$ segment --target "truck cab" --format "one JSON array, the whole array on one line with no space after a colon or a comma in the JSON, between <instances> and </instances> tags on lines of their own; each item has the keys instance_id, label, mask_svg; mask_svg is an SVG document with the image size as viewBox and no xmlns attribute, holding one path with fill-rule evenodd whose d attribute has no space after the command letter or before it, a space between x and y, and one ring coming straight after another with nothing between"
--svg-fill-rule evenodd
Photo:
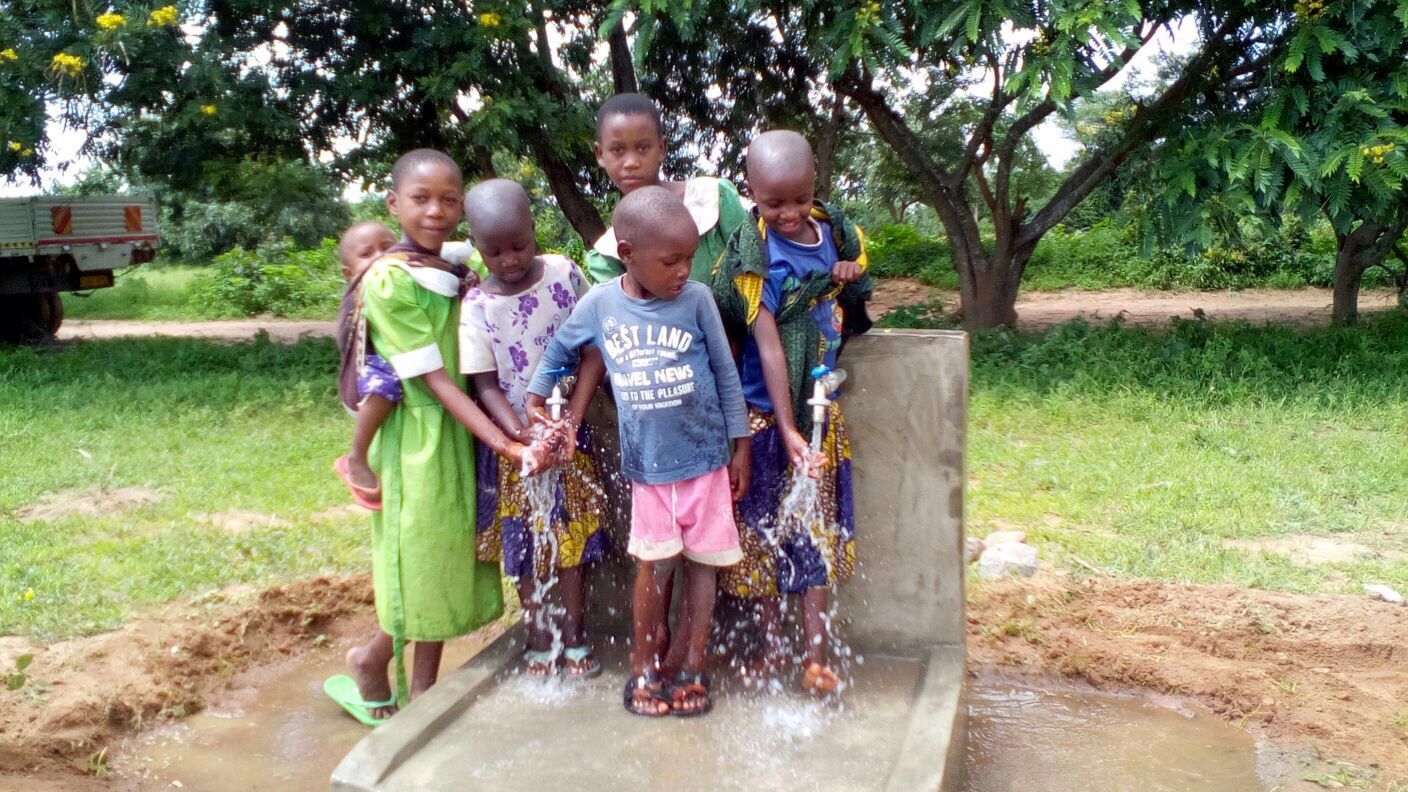
<instances>
[{"instance_id":1,"label":"truck cab","mask_svg":"<svg viewBox=\"0 0 1408 792\"><path fill-rule=\"evenodd\" d=\"M40 196L0 199L0 341L19 342L50 338L58 331L63 315L60 293L112 287L117 271L152 261L159 244L156 200L149 196Z\"/></svg>"}]
</instances>

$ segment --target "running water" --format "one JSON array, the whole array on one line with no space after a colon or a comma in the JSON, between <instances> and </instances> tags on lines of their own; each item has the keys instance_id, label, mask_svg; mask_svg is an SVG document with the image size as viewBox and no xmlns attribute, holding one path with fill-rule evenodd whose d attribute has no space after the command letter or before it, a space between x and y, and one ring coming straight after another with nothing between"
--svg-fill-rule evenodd
<instances>
[{"instance_id":1,"label":"running water","mask_svg":"<svg viewBox=\"0 0 1408 792\"><path fill-rule=\"evenodd\" d=\"M555 468L529 475L529 460L525 458L520 473L520 484L523 489L528 512L525 516L533 539L532 570L534 581L531 602L522 604L530 615L529 628L534 631L546 631L552 636L551 663L555 665L561 658L565 645L560 621L565 612L565 607L553 601L551 595L558 581L557 564L559 548L556 533L551 529L561 478L561 472ZM531 430L532 445L536 447L545 440L550 428L543 425L534 425Z\"/></svg>"}]
</instances>

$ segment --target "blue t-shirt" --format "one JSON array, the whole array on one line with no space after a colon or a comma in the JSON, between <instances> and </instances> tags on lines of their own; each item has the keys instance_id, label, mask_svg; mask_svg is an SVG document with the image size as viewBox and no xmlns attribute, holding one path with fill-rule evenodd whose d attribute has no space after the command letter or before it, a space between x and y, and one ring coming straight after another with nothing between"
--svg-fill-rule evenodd
<instances>
[{"instance_id":1,"label":"blue t-shirt","mask_svg":"<svg viewBox=\"0 0 1408 792\"><path fill-rule=\"evenodd\" d=\"M750 436L747 413L739 380L720 316L707 286L691 280L675 300L636 299L626 294L619 277L589 290L546 348L528 392L544 397L551 392L552 378L543 372L576 365L578 348L591 344L602 351L618 411L622 472L630 480L647 484L667 484L701 476L727 464L732 452L730 439Z\"/></svg>"},{"instance_id":2,"label":"blue t-shirt","mask_svg":"<svg viewBox=\"0 0 1408 792\"><path fill-rule=\"evenodd\" d=\"M768 233L766 240L769 263L769 275L763 286L761 305L775 316L786 294L797 289L803 280L818 272L830 273L839 259L829 223L812 220L818 234L818 243L806 245L788 240L776 233ZM740 373L745 398L748 404L766 412L773 412L773 406L766 389L761 359L756 341L751 334L745 339L740 364ZM835 300L819 301L810 312L820 331L824 345L820 362L831 368L835 367L841 339L841 315Z\"/></svg>"}]
</instances>

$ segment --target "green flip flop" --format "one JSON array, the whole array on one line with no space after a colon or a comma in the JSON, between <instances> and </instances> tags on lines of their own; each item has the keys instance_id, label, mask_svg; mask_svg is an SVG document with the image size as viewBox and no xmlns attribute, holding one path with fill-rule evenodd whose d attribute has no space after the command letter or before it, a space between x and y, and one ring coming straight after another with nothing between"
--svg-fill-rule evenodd
<instances>
[{"instance_id":1,"label":"green flip flop","mask_svg":"<svg viewBox=\"0 0 1408 792\"><path fill-rule=\"evenodd\" d=\"M372 709L391 706L397 703L395 697L383 702L370 702L364 701L354 679L346 675L335 675L324 681L323 687L325 694L360 723L372 727L384 724L390 718L375 718L370 713Z\"/></svg>"}]
</instances>

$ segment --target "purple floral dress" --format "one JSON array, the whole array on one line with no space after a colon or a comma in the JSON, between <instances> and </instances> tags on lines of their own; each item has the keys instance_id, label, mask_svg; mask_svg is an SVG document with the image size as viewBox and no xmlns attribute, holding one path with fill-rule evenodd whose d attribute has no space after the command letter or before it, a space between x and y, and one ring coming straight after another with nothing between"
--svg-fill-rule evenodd
<instances>
[{"instance_id":1,"label":"purple floral dress","mask_svg":"<svg viewBox=\"0 0 1408 792\"><path fill-rule=\"evenodd\" d=\"M588 286L576 263L564 255L541 255L544 265L542 279L523 293L510 296L494 295L476 286L465 295L462 307L460 326L461 373L465 375L496 371L502 391L521 420L526 420L525 407L529 384L543 353L553 336L575 307L578 296L586 291Z\"/></svg>"}]
</instances>

